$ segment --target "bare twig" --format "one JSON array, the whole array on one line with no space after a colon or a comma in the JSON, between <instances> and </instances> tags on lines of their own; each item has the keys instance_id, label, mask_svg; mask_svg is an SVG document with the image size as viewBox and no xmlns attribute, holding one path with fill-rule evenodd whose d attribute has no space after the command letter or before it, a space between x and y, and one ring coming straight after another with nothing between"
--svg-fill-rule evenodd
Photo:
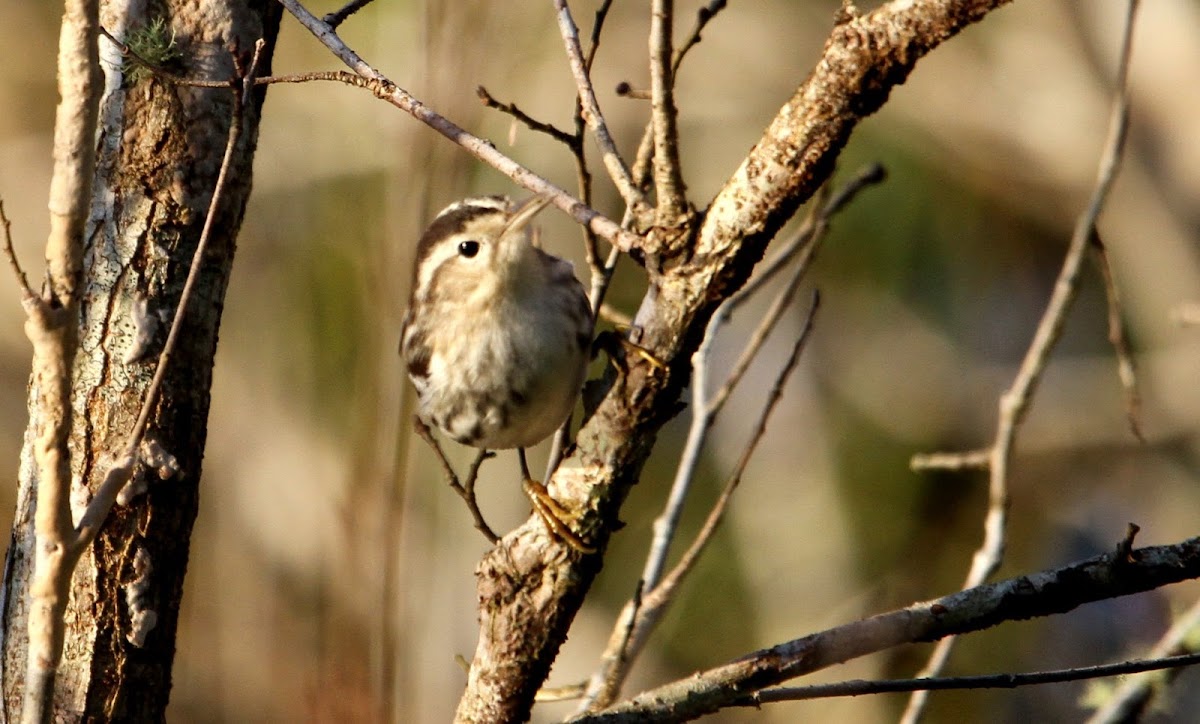
<instances>
[{"instance_id":1,"label":"bare twig","mask_svg":"<svg viewBox=\"0 0 1200 724\"><path fill-rule=\"evenodd\" d=\"M335 29L349 17L369 4L374 0L352 0L335 12L327 14L321 19L332 28Z\"/></svg>"},{"instance_id":2,"label":"bare twig","mask_svg":"<svg viewBox=\"0 0 1200 724\"><path fill-rule=\"evenodd\" d=\"M584 139L587 127L583 112L583 102L577 93L574 102L573 119L575 144L572 149L575 160L578 186L580 197L586 204L591 205L592 191L592 176L587 163ZM617 255L613 254L607 265L601 261L596 234L588 227L582 226L586 258L592 280L594 296L597 284L607 285L615 267ZM585 69L589 75L599 46L604 24L612 4L612 0L604 0L595 13L589 47L584 61ZM561 441L556 441L555 451L561 452ZM593 304L594 316L597 305Z\"/></svg>"},{"instance_id":3,"label":"bare twig","mask_svg":"<svg viewBox=\"0 0 1200 724\"><path fill-rule=\"evenodd\" d=\"M612 180L628 207L637 211L644 203L641 192L634 185L628 168L615 145L597 101L580 43L578 30L565 0L554 0L556 15L581 104L583 117L594 136L601 153L603 162Z\"/></svg>"},{"instance_id":4,"label":"bare twig","mask_svg":"<svg viewBox=\"0 0 1200 724\"><path fill-rule=\"evenodd\" d=\"M626 253L640 244L640 238L555 185L521 165L498 150L491 142L473 135L434 111L368 64L344 43L329 26L314 16L296 0L278 0L288 11L362 80L350 84L364 88L424 123L474 156L533 193L547 196L555 206Z\"/></svg>"},{"instance_id":5,"label":"bare twig","mask_svg":"<svg viewBox=\"0 0 1200 724\"><path fill-rule=\"evenodd\" d=\"M941 452L914 454L910 461L910 469L914 471L926 471L941 470L948 471L987 470L990 465L992 450L987 449L959 452Z\"/></svg>"},{"instance_id":6,"label":"bare twig","mask_svg":"<svg viewBox=\"0 0 1200 724\"><path fill-rule=\"evenodd\" d=\"M676 564L648 593L642 595L639 581L639 595L633 599L632 614L620 637L609 640L613 655L610 663L609 648L605 653L605 666L598 672L605 682L594 694L589 690L584 699L586 710L595 711L609 705L616 697L632 663L665 613L684 580L690 573L715 534L741 481L745 470L764 433L770 417L810 335L820 299L818 294L814 292L811 306L788 359L778 374L741 456L695 538Z\"/></svg>"},{"instance_id":7,"label":"bare twig","mask_svg":"<svg viewBox=\"0 0 1200 724\"><path fill-rule=\"evenodd\" d=\"M484 86L478 86L476 90L477 95L486 106L511 116L535 132L543 133L573 149L579 140L576 136L563 131L552 124L543 122L533 118L513 104L504 103L495 99Z\"/></svg>"},{"instance_id":8,"label":"bare twig","mask_svg":"<svg viewBox=\"0 0 1200 724\"><path fill-rule=\"evenodd\" d=\"M4 250L22 293L23 304L27 304L38 297L29 284L27 276L21 267L13 245L11 230L11 222L5 212L3 200L0 200L0 223L3 227L4 241Z\"/></svg>"},{"instance_id":9,"label":"bare twig","mask_svg":"<svg viewBox=\"0 0 1200 724\"><path fill-rule=\"evenodd\" d=\"M700 40L701 31L726 5L726 0L712 0L697 11L697 21L690 35L677 52L671 65L670 78L673 85L684 58ZM639 144L632 173L636 185L640 188L644 185L650 172L655 151L654 134L654 123L648 123ZM629 83L620 83L615 91L620 95L632 98L651 99L651 92L632 88Z\"/></svg>"},{"instance_id":10,"label":"bare twig","mask_svg":"<svg viewBox=\"0 0 1200 724\"><path fill-rule=\"evenodd\" d=\"M622 81L615 86L614 91L620 97L638 100L650 100L652 97L652 92L648 90L635 88L628 82Z\"/></svg>"},{"instance_id":11,"label":"bare twig","mask_svg":"<svg viewBox=\"0 0 1200 724\"><path fill-rule=\"evenodd\" d=\"M1200 538L1193 538L1174 545L1138 549L1130 561L1116 561L1111 552L1061 568L1029 574L973 588L819 632L745 655L728 663L645 692L632 699L600 712L573 719L578 724L674 721L691 719L743 701L751 692L872 653L900 645L985 629L1006 621L1061 614L1086 603L1133 594L1183 580L1200 577Z\"/></svg>"},{"instance_id":12,"label":"bare twig","mask_svg":"<svg viewBox=\"0 0 1200 724\"><path fill-rule=\"evenodd\" d=\"M652 0L649 46L651 85L651 122L654 129L654 174L657 206L656 211L656 223L663 225L676 225L687 208L678 149L677 110L674 100L674 80L672 70L673 0Z\"/></svg>"},{"instance_id":13,"label":"bare twig","mask_svg":"<svg viewBox=\"0 0 1200 724\"><path fill-rule=\"evenodd\" d=\"M726 8L728 0L711 0L705 5L700 7L697 11L696 22L691 32L677 53L672 66L672 78L677 70L683 58L691 49L695 45L701 41L701 34L706 25L720 12Z\"/></svg>"},{"instance_id":14,"label":"bare twig","mask_svg":"<svg viewBox=\"0 0 1200 724\"><path fill-rule=\"evenodd\" d=\"M788 308L834 216L861 190L885 178L881 168L873 165L858 174L826 203L816 205L795 237L772 262L756 284L749 284L730 297L710 321L703 342L693 357L692 402L693 418L668 499L653 526L654 533L638 588L654 591L655 606L646 606L638 596L627 602L614 627L598 668L592 675L581 711L599 709L614 700L633 660L651 633L677 584L659 586L660 578L709 431L728 398L761 348L770 332ZM788 282L774 300L724 382L716 393L708 393L709 357L719 328L728 321L731 311L793 259L800 249L803 253ZM688 570L676 567L680 579Z\"/></svg>"},{"instance_id":15,"label":"bare twig","mask_svg":"<svg viewBox=\"0 0 1200 724\"><path fill-rule=\"evenodd\" d=\"M599 318L599 311L620 255L620 250L615 247L610 250L607 260L601 261L597 236L593 230L586 226L581 226L587 263L590 274L589 304L593 318L592 337ZM584 139L587 127L582 98L577 94L575 98L573 115L574 131L569 145L575 161L579 194L583 202L590 206L592 202L592 176L588 166ZM561 461L569 438L573 416L569 416L553 437L544 479L549 480ZM583 61L585 72L590 72L599 44L604 24L613 0L605 0L596 11L590 39L590 44ZM627 228L632 218L632 211L627 208L621 227Z\"/></svg>"},{"instance_id":16,"label":"bare twig","mask_svg":"<svg viewBox=\"0 0 1200 724\"><path fill-rule=\"evenodd\" d=\"M1138 389L1136 366L1123 316L1123 311L1119 292L1106 249L1098 232L1094 230L1090 241L1094 259L1099 270L1106 293L1108 316L1108 338L1117 360L1118 373L1125 399L1127 420L1132 434L1141 442L1146 442L1141 427L1141 398Z\"/></svg>"},{"instance_id":17,"label":"bare twig","mask_svg":"<svg viewBox=\"0 0 1200 724\"><path fill-rule=\"evenodd\" d=\"M1176 669L1156 675L1144 675L1126 678L1111 694L1106 701L1089 719L1087 724L1115 724L1137 720L1142 712L1146 711L1154 697L1163 693L1161 685L1174 679L1180 671ZM1150 661L1166 661L1187 659L1196 660L1200 655L1197 651L1196 636L1200 629L1200 599L1167 631L1149 652Z\"/></svg>"},{"instance_id":18,"label":"bare twig","mask_svg":"<svg viewBox=\"0 0 1200 724\"><path fill-rule=\"evenodd\" d=\"M432 448L441 465L450 488L464 500L472 517L475 526L492 545L496 544L500 539L486 522L478 505L474 490L474 486L482 463L487 459L495 456L493 452L481 450L472 464L465 479L461 481L438 443L427 426L417 415L413 419L414 428L418 436Z\"/></svg>"},{"instance_id":19,"label":"bare twig","mask_svg":"<svg viewBox=\"0 0 1200 724\"><path fill-rule=\"evenodd\" d=\"M1129 98L1127 81L1137 0L1130 0L1123 33L1115 95L1108 132L1094 188L1089 203L1077 220L1065 258L1049 302L1012 385L1000 397L995 440L990 450L988 508L985 516L983 541L975 554L963 588L976 586L990 578L1000 566L1005 550L1008 504L1008 471L1017 434L1045 369L1051 351L1058 342L1070 308L1077 295L1077 284L1084 257L1095 230L1097 219L1105 204L1118 171L1126 140L1129 114ZM920 676L935 676L943 669L953 647L954 639L950 637L939 642ZM914 724L919 720L928 697L928 692L915 692L911 698L901 721L905 724Z\"/></svg>"},{"instance_id":20,"label":"bare twig","mask_svg":"<svg viewBox=\"0 0 1200 724\"><path fill-rule=\"evenodd\" d=\"M765 703L924 690L952 690L1002 688L1010 689L1025 686L1077 681L1145 672L1182 669L1200 663L1200 653L1125 661L1117 663L1036 672L950 677L886 680L856 680L800 687L773 688L757 692L734 705L743 706L757 706Z\"/></svg>"}]
</instances>

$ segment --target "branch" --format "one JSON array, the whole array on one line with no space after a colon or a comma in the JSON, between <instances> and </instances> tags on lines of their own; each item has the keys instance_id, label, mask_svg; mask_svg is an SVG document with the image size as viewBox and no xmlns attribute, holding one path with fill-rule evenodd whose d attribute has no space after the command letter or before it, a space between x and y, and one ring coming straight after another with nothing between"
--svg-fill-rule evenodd
<instances>
[{"instance_id":1,"label":"branch","mask_svg":"<svg viewBox=\"0 0 1200 724\"><path fill-rule=\"evenodd\" d=\"M1091 199L1078 219L1053 292L1013 383L999 399L996 436L989 452L989 504L985 515L983 541L974 556L963 588L968 588L986 581L998 570L1004 556L1009 501L1008 472L1017 435L1045 369L1051 352L1059 340L1069 311L1077 295L1080 270L1089 245L1096 234L1097 219L1106 202L1117 173L1127 137L1129 102L1127 78L1137 0L1130 0L1122 39L1116 92L1111 113L1109 129ZM953 637L940 642L919 676L933 676L942 670L953 646ZM919 719L929 694L921 690L911 697L902 720L903 724L915 724Z\"/></svg>"},{"instance_id":2,"label":"branch","mask_svg":"<svg viewBox=\"0 0 1200 724\"><path fill-rule=\"evenodd\" d=\"M1117 663L1024 673L892 680L855 680L802 687L774 688L755 693L734 705L756 707L764 703L887 693L938 690L971 690L991 688L1010 688L1093 679L1137 673L1179 669L1200 663L1200 653L1127 661Z\"/></svg>"},{"instance_id":3,"label":"branch","mask_svg":"<svg viewBox=\"0 0 1200 724\"><path fill-rule=\"evenodd\" d=\"M349 17L357 12L372 2L374 0L352 0L337 11L333 13L326 14L322 19L324 23L328 24L331 28L335 29Z\"/></svg>"},{"instance_id":4,"label":"branch","mask_svg":"<svg viewBox=\"0 0 1200 724\"><path fill-rule=\"evenodd\" d=\"M1060 568L987 584L785 642L644 693L631 700L594 715L578 718L575 722L593 723L680 721L711 713L744 700L748 693L861 656L901 645L989 628L1001 623L1063 613L1086 603L1142 592L1200 576L1200 537L1172 545L1133 550L1130 557L1106 554Z\"/></svg>"},{"instance_id":5,"label":"branch","mask_svg":"<svg viewBox=\"0 0 1200 724\"><path fill-rule=\"evenodd\" d=\"M1106 294L1108 323L1108 338L1117 360L1118 375L1125 398L1127 419L1131 432L1139 442L1145 442L1141 424L1141 399L1138 389L1136 365L1123 317L1121 299L1105 246L1098 232L1093 229L1093 235L1090 240L1093 256L1100 274Z\"/></svg>"},{"instance_id":6,"label":"branch","mask_svg":"<svg viewBox=\"0 0 1200 724\"><path fill-rule=\"evenodd\" d=\"M618 525L620 505L638 477L661 426L675 415L689 376L688 362L719 303L745 283L772 237L831 173L840 150L860 120L880 108L892 86L902 82L920 58L1005 0L917 0L888 4L860 18L843 17L833 29L820 60L710 204L695 234L687 236L687 251L660 272L633 322L641 332L638 343L669 366L663 371L636 360L620 384L614 385L578 433L573 466L561 466L547 484L555 498L580 514L577 524L582 534L602 550ZM481 630L467 685L457 711L459 721L528 719L532 702L601 563L600 554L584 556L554 543L536 518L531 518L485 555L477 570Z\"/></svg>"},{"instance_id":7,"label":"branch","mask_svg":"<svg viewBox=\"0 0 1200 724\"><path fill-rule=\"evenodd\" d=\"M288 11L357 75L364 80L355 86L368 89L379 98L404 111L458 145L479 160L490 166L533 193L551 198L553 204L576 220L627 253L641 244L640 238L577 199L561 188L526 168L502 153L489 141L473 135L434 111L368 64L344 43L330 27L307 11L297 0L278 0Z\"/></svg>"},{"instance_id":8,"label":"branch","mask_svg":"<svg viewBox=\"0 0 1200 724\"><path fill-rule=\"evenodd\" d=\"M63 16L58 55L58 87L60 100L55 117L54 168L49 195L50 229L46 245L48 283L42 296L32 295L25 284L26 333L33 347L33 384L36 409L31 413L31 425L37 431L33 450L37 466L34 567L29 589L27 631L29 640L22 717L25 723L49 722L52 715L51 697L64 639L63 615L68 602L69 586L74 564L69 547L73 534L69 497L72 477L68 441L73 422L71 395L72 369L78 342L78 287L81 281L84 232L88 217L95 166L95 138L99 100L103 84L98 56L98 0L67 0Z\"/></svg>"},{"instance_id":9,"label":"branch","mask_svg":"<svg viewBox=\"0 0 1200 724\"><path fill-rule=\"evenodd\" d=\"M1147 709L1155 695L1163 693L1164 675L1145 675L1127 678L1111 695L1107 702L1097 710L1089 720L1087 724L1114 724L1136 720ZM1199 656L1196 636L1200 629L1200 599L1185 613L1154 646L1150 652L1150 657L1182 658ZM1165 673L1166 682L1173 680L1180 671L1174 670Z\"/></svg>"},{"instance_id":10,"label":"branch","mask_svg":"<svg viewBox=\"0 0 1200 724\"><path fill-rule=\"evenodd\" d=\"M578 143L577 137L562 130L550 123L539 121L530 116L515 105L501 102L492 97L485 87L481 85L476 88L477 95L486 107L497 110L510 116L523 124L533 131L543 133L573 149Z\"/></svg>"},{"instance_id":11,"label":"branch","mask_svg":"<svg viewBox=\"0 0 1200 724\"><path fill-rule=\"evenodd\" d=\"M674 225L680 223L680 217L686 210L685 186L682 177L678 145L677 118L678 113L674 100L674 83L672 61L673 0L655 0L652 4L649 49L651 77L651 112L654 140L654 174L657 205L655 222L660 225Z\"/></svg>"},{"instance_id":12,"label":"branch","mask_svg":"<svg viewBox=\"0 0 1200 724\"><path fill-rule=\"evenodd\" d=\"M414 414L413 423L416 434L432 448L442 467L443 472L452 490L464 500L473 519L474 525L490 543L496 544L500 539L490 527L483 516L478 504L474 489L479 470L483 462L496 454L482 449L472 464L464 481L460 481L452 466L426 424L418 416Z\"/></svg>"},{"instance_id":13,"label":"branch","mask_svg":"<svg viewBox=\"0 0 1200 724\"><path fill-rule=\"evenodd\" d=\"M641 192L633 183L629 169L620 155L611 136L595 95L586 61L580 43L578 30L565 0L554 0L558 23L571 69L578 91L583 117L592 132L601 151L603 163L627 207L636 213L645 204Z\"/></svg>"},{"instance_id":14,"label":"branch","mask_svg":"<svg viewBox=\"0 0 1200 724\"><path fill-rule=\"evenodd\" d=\"M698 9L696 23L691 33L682 46L676 53L671 65L670 76L673 86L684 58L694 46L700 42L702 30L712 19L726 7L726 0L712 0L707 4ZM651 167L655 149L654 138L654 124L650 123L646 126L636 154L633 175L635 183L640 189L645 183ZM651 93L631 88L630 83L622 82L617 85L616 92L619 96L641 99L651 99Z\"/></svg>"}]
</instances>

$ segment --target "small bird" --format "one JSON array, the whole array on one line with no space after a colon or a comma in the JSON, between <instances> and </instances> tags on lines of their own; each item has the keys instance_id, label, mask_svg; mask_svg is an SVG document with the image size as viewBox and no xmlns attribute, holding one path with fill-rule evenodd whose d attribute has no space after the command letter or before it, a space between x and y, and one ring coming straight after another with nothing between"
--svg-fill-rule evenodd
<instances>
[{"instance_id":1,"label":"small bird","mask_svg":"<svg viewBox=\"0 0 1200 724\"><path fill-rule=\"evenodd\" d=\"M517 449L526 495L553 535L580 551L591 552L563 520L574 517L550 496L544 485L530 476L524 450L551 435L568 417L582 386L590 358L593 318L585 290L575 276L572 264L533 245L529 223L551 200L539 195L517 203L501 196L469 198L444 208L418 241L409 305L403 322L400 351L419 398L420 417L460 443L483 449Z\"/></svg>"}]
</instances>

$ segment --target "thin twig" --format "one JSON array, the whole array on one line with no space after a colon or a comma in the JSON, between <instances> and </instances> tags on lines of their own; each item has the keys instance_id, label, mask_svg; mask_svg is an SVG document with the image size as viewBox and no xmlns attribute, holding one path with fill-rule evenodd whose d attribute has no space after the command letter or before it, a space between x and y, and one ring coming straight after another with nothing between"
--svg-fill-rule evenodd
<instances>
[{"instance_id":1,"label":"thin twig","mask_svg":"<svg viewBox=\"0 0 1200 724\"><path fill-rule=\"evenodd\" d=\"M577 93L574 100L573 118L574 138L576 142L572 149L575 159L578 186L580 197L586 204L592 205L592 176L587 163L584 139L587 127L583 112L583 101ZM616 259L615 254L608 265L601 263L596 234L588 227L581 225L584 241L586 258L592 280L602 277L606 280L610 279ZM585 59L585 70L590 74L599 45L604 25L613 0L604 0L595 13L589 46Z\"/></svg>"},{"instance_id":2,"label":"thin twig","mask_svg":"<svg viewBox=\"0 0 1200 724\"><path fill-rule=\"evenodd\" d=\"M728 299L710 320L704 339L693 356L692 399L693 416L672 486L662 512L653 523L653 537L638 585L639 591L659 589L659 581L710 429L731 393L743 377L745 370L761 349L768 335L790 304L834 216L863 189L882 180L885 176L880 168L873 166L859 173L826 203L815 205L804 225L764 274L768 280L793 259L797 251L804 249L803 256L756 329L738 361L716 394L708 393L709 363L713 344L719 330L729 319L730 311L749 295L762 288L762 282L744 287ZM629 634L633 629L627 624L643 606L639 597L627 602L614 627L598 668L591 678L583 709L593 709L606 705L615 698L634 657L654 627L658 617L639 627L639 639L630 641Z\"/></svg>"},{"instance_id":3,"label":"thin twig","mask_svg":"<svg viewBox=\"0 0 1200 724\"><path fill-rule=\"evenodd\" d=\"M486 522L478 505L474 489L479 470L484 460L494 457L495 453L482 449L468 470L465 480L461 482L443 451L426 424L417 416L413 416L415 433L432 448L442 467L444 474L451 489L464 500L473 519L474 525L492 545L496 544L501 539Z\"/></svg>"},{"instance_id":4,"label":"thin twig","mask_svg":"<svg viewBox=\"0 0 1200 724\"><path fill-rule=\"evenodd\" d=\"M0 223L3 227L4 239L4 250L22 293L23 303L27 304L38 297L29 285L27 277L20 264L13 245L11 230L11 222L5 212L3 200L0 200Z\"/></svg>"},{"instance_id":5,"label":"thin twig","mask_svg":"<svg viewBox=\"0 0 1200 724\"><path fill-rule=\"evenodd\" d=\"M700 34L703 29L726 5L725 0L712 0L697 11L697 22L688 38L676 53L671 66L670 80L674 83L683 60L689 52L700 40ZM647 123L638 147L632 172L635 185L640 189L645 185L652 167L655 146L654 141L654 123ZM632 88L625 82L625 96L649 98L650 93Z\"/></svg>"},{"instance_id":6,"label":"thin twig","mask_svg":"<svg viewBox=\"0 0 1200 724\"><path fill-rule=\"evenodd\" d=\"M937 470L953 472L972 470L987 470L990 465L992 450L988 448L979 450L960 452L939 452L914 454L910 461L910 469L916 472Z\"/></svg>"},{"instance_id":7,"label":"thin twig","mask_svg":"<svg viewBox=\"0 0 1200 724\"><path fill-rule=\"evenodd\" d=\"M1065 258L1049 302L1011 387L1001 395L998 408L997 430L989 462L988 508L985 515L983 541L975 554L963 588L971 588L989 579L1001 565L1006 545L1007 516L1009 500L1008 471L1017 434L1045 369L1051 351L1058 342L1070 308L1076 297L1080 270L1097 222L1116 177L1125 145L1129 115L1128 72L1134 23L1138 1L1130 0L1124 26L1116 86L1108 133L1098 170L1097 180L1087 207L1077 220ZM949 637L939 642L920 676L936 676L943 668L954 645L954 637ZM921 718L929 692L916 692L911 697L901 720L902 724L915 724Z\"/></svg>"},{"instance_id":8,"label":"thin twig","mask_svg":"<svg viewBox=\"0 0 1200 724\"><path fill-rule=\"evenodd\" d=\"M1181 670L1174 669L1159 675L1141 675L1127 678L1111 693L1103 705L1097 709L1086 724L1117 724L1121 722L1136 721L1149 706L1153 697L1164 695L1162 684L1174 679ZM1166 633L1149 651L1150 661L1165 661L1188 658L1200 660L1200 654L1195 638L1200 629L1200 598Z\"/></svg>"},{"instance_id":9,"label":"thin twig","mask_svg":"<svg viewBox=\"0 0 1200 724\"><path fill-rule=\"evenodd\" d=\"M592 677L579 709L580 713L597 711L611 704L616 698L632 664L662 617L681 585L711 541L726 513L734 492L741 482L746 468L765 432L767 424L796 365L810 335L820 299L815 291L802 328L785 363L778 374L761 411L756 424L737 463L698 533L675 566L648 593L642 594L643 581L639 581L637 594L621 613L618 626L603 656L601 668Z\"/></svg>"},{"instance_id":10,"label":"thin twig","mask_svg":"<svg viewBox=\"0 0 1200 724\"><path fill-rule=\"evenodd\" d=\"M572 17L566 0L554 0L558 23L581 103L583 117L594 136L601 152L602 160L615 186L629 208L637 210L645 204L642 194L634 185L628 168L616 147L598 103L580 43L578 29Z\"/></svg>"},{"instance_id":11,"label":"thin twig","mask_svg":"<svg viewBox=\"0 0 1200 724\"><path fill-rule=\"evenodd\" d=\"M368 64L343 42L330 27L314 16L296 0L278 0L297 20L356 74L361 77L362 82L351 84L369 90L377 97L388 102L424 123L477 158L533 193L549 197L555 206L626 253L640 245L640 238L546 179L536 174L502 153L491 142L473 135L434 111Z\"/></svg>"},{"instance_id":12,"label":"thin twig","mask_svg":"<svg viewBox=\"0 0 1200 724\"><path fill-rule=\"evenodd\" d=\"M678 145L677 117L678 113L674 100L674 81L672 69L673 0L652 0L649 46L651 85L651 122L654 128L654 171L656 207L656 224L675 226L686 209L686 201Z\"/></svg>"},{"instance_id":13,"label":"thin twig","mask_svg":"<svg viewBox=\"0 0 1200 724\"><path fill-rule=\"evenodd\" d=\"M513 104L504 103L495 99L481 84L476 90L477 95L486 106L511 116L535 132L543 133L573 149L578 142L577 137L562 130L550 123L543 122L533 118Z\"/></svg>"},{"instance_id":14,"label":"thin twig","mask_svg":"<svg viewBox=\"0 0 1200 724\"><path fill-rule=\"evenodd\" d=\"M419 417L414 416L414 427L418 436L432 448L442 467L444 474L451 489L464 500L473 519L474 525L493 545L500 539L486 522L478 505L474 488L480 467L485 460L495 456L493 452L481 450L469 468L465 480L460 481L444 452L429 429Z\"/></svg>"},{"instance_id":15,"label":"thin twig","mask_svg":"<svg viewBox=\"0 0 1200 724\"><path fill-rule=\"evenodd\" d=\"M352 0L337 11L333 13L326 14L322 19L326 24L335 29L349 17L357 12L372 2L374 0Z\"/></svg>"},{"instance_id":16,"label":"thin twig","mask_svg":"<svg viewBox=\"0 0 1200 724\"><path fill-rule=\"evenodd\" d=\"M688 37L680 47L672 66L672 77L678 69L683 58L691 49L695 45L701 41L701 34L706 25L720 12L726 8L728 0L711 0L708 4L700 7L697 11L696 23Z\"/></svg>"},{"instance_id":17,"label":"thin twig","mask_svg":"<svg viewBox=\"0 0 1200 724\"><path fill-rule=\"evenodd\" d=\"M581 225L585 251L586 262L589 268L591 288L589 300L593 320L591 333L594 337L602 301L612 277L620 252L615 246L605 262L601 262L597 235L590 227ZM592 175L588 166L584 139L587 127L583 114L583 101L577 93L574 101L573 120L574 132L568 145L574 158L580 199L590 207L592 201ZM553 436L544 479L549 480L562 460L568 443L573 416L569 415ZM588 50L584 58L584 68L589 74L598 48L604 24L613 0L605 0L596 11ZM623 229L627 227L630 218L628 208L622 224Z\"/></svg>"},{"instance_id":18,"label":"thin twig","mask_svg":"<svg viewBox=\"0 0 1200 724\"><path fill-rule=\"evenodd\" d=\"M1122 304L1106 248L1098 232L1093 229L1091 240L1092 255L1099 270L1106 293L1108 324L1108 338L1117 360L1118 373L1125 399L1127 420L1132 434L1141 442L1145 442L1141 424L1141 398L1138 388L1136 366L1123 316Z\"/></svg>"},{"instance_id":19,"label":"thin twig","mask_svg":"<svg viewBox=\"0 0 1200 724\"><path fill-rule=\"evenodd\" d=\"M1117 663L1024 673L888 680L854 680L800 687L779 687L756 692L734 706L756 706L766 703L901 692L1001 688L1009 689L1026 686L1076 681L1154 671L1177 670L1200 663L1200 654L1191 654L1125 661Z\"/></svg>"}]
</instances>

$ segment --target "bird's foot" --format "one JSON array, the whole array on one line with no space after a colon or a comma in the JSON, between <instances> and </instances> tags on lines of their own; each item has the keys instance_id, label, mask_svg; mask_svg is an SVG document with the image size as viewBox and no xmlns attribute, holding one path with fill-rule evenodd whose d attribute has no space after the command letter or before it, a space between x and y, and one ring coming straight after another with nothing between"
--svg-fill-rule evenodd
<instances>
[{"instance_id":1,"label":"bird's foot","mask_svg":"<svg viewBox=\"0 0 1200 724\"><path fill-rule=\"evenodd\" d=\"M595 553L596 549L584 543L580 537L569 527L568 521L576 521L580 517L578 511L568 510L552 497L544 484L526 476L522 483L524 492L530 500L534 510L542 520L553 537L563 542L580 553L588 554Z\"/></svg>"}]
</instances>

